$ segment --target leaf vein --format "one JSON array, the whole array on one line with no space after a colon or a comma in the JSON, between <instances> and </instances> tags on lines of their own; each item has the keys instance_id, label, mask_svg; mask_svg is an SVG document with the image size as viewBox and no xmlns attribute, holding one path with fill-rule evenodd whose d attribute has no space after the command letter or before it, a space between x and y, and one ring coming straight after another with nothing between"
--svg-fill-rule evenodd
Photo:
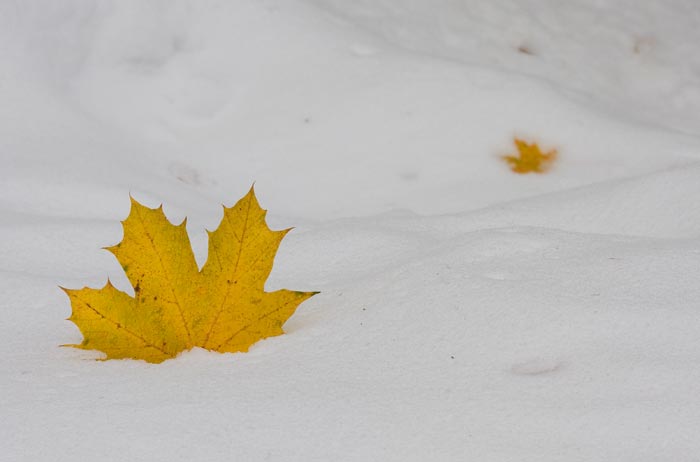
<instances>
[{"instance_id":1,"label":"leaf vein","mask_svg":"<svg viewBox=\"0 0 700 462\"><path fill-rule=\"evenodd\" d=\"M152 343L147 340L142 336L133 331L119 322L111 319L95 308L89 303L85 301L83 301L88 308L98 315L103 319L113 324L115 328L122 330L127 333L141 341L145 346L153 348L159 351L170 358L175 356L160 347Z\"/></svg>"}]
</instances>

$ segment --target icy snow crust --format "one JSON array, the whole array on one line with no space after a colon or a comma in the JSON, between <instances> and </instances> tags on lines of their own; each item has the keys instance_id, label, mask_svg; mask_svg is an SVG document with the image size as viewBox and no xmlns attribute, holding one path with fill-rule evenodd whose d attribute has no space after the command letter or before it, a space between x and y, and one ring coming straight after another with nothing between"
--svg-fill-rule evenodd
<instances>
[{"instance_id":1,"label":"icy snow crust","mask_svg":"<svg viewBox=\"0 0 700 462\"><path fill-rule=\"evenodd\" d=\"M245 0L236 2L10 1L0 2L0 331L0 459L10 461L368 461L697 461L700 453L700 57L700 9L694 0L657 2L611 1ZM246 354L224 355L197 350L157 366L137 361L92 361L100 355L57 346L80 341L79 331L66 320L70 303L58 287L101 286L109 276L117 287L131 291L115 259L99 248L119 242L130 194L153 207L162 201L172 222L186 216L199 263L206 255L205 228L214 229L221 217L220 203L232 204L254 183L273 228L296 226L283 243L267 289L321 290L286 323L287 335L259 342ZM515 176L498 157L511 151L514 134L560 149L556 168L545 176Z\"/></svg>"}]
</instances>

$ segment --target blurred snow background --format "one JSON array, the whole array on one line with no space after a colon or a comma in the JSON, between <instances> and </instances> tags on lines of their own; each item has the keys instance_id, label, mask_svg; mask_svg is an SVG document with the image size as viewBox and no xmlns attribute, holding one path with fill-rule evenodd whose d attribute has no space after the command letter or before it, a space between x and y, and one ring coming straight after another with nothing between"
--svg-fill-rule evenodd
<instances>
[{"instance_id":1,"label":"blurred snow background","mask_svg":"<svg viewBox=\"0 0 700 462\"><path fill-rule=\"evenodd\" d=\"M700 380L700 53L700 6L693 0L655 2L556 0L359 0L151 1L5 1L0 3L0 309L1 458L14 461L135 460L295 460L695 461L700 450ZM274 228L297 226L283 243L267 288L322 290L286 324L287 335L258 343L249 353L229 356L195 350L158 366L134 361L95 362L93 353L57 347L81 339L78 330L66 320L70 303L57 286L100 286L108 276L125 291L128 283L111 255L99 248L119 241L131 194L151 207L161 202L173 222L186 216L199 262L206 256L205 228L214 229L221 216L220 203L233 204L253 184ZM555 168L546 175L515 176L498 157L512 152L512 136L521 136L561 152Z\"/></svg>"}]
</instances>

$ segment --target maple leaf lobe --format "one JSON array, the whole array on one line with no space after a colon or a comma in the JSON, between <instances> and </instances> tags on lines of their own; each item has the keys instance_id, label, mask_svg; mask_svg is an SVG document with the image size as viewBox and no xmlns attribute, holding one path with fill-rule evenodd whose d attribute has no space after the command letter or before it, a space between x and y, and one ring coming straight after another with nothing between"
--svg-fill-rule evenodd
<instances>
[{"instance_id":1,"label":"maple leaf lobe","mask_svg":"<svg viewBox=\"0 0 700 462\"><path fill-rule=\"evenodd\" d=\"M167 220L161 206L155 209L145 207L132 198L129 216L122 222L124 237L120 243L107 248L118 260L134 290L133 297L114 288L109 281L102 289L65 290L71 302L73 313L69 319L77 325L85 339L74 347L99 350L106 354L106 359L133 358L155 363L174 357L182 351L197 347L223 352L247 351L251 345L261 339L282 334L282 326L301 303L317 293L280 290L269 293L264 291L264 284L272 269L274 257L282 239L289 230L275 231L269 229L265 221L266 211L261 208L252 189L230 209L225 207L222 222L215 231L208 231L209 249L207 260L202 269L198 269L186 230L186 220L175 226Z\"/></svg>"}]
</instances>

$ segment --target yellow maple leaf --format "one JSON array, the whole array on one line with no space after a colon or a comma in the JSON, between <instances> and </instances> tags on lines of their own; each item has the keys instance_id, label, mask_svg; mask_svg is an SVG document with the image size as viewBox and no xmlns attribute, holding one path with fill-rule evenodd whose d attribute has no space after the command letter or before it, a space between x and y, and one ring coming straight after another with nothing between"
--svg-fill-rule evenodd
<instances>
[{"instance_id":1,"label":"yellow maple leaf","mask_svg":"<svg viewBox=\"0 0 700 462\"><path fill-rule=\"evenodd\" d=\"M317 293L285 290L265 293L264 284L272 269L273 260L281 241L289 230L271 231L265 221L266 211L261 208L252 190L230 209L225 207L222 222L215 231L209 233L209 251L207 260L202 269L198 269L186 230L186 219L178 226L169 223L161 208L151 209L140 204L132 198L130 215L122 222L124 235L120 243L107 249L115 255L134 289L134 297L116 289L109 281L102 289L85 288L78 290L65 289L72 306L72 314L68 319L77 325L84 337L82 343L68 346L105 352L107 359L134 358L156 363L175 357L181 352L196 347L222 352L243 352L260 339L283 334L282 326L301 303Z\"/></svg>"},{"instance_id":2,"label":"yellow maple leaf","mask_svg":"<svg viewBox=\"0 0 700 462\"><path fill-rule=\"evenodd\" d=\"M521 174L533 172L536 173L543 173L547 171L557 156L557 151L553 149L547 152L543 153L536 143L529 144L521 139L515 138L514 141L518 151L518 156L503 156L502 158L511 165L511 171Z\"/></svg>"}]
</instances>

